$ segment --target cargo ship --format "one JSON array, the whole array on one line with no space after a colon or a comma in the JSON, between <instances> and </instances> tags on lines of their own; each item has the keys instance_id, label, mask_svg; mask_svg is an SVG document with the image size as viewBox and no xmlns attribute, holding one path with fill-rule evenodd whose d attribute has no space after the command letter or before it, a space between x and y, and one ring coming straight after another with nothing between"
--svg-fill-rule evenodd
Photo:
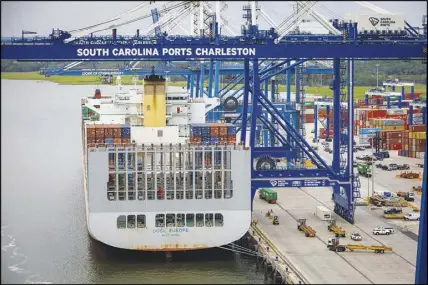
<instances>
[{"instance_id":1,"label":"cargo ship","mask_svg":"<svg viewBox=\"0 0 428 285\"><path fill-rule=\"evenodd\" d=\"M143 80L142 93L135 89L128 92L119 91L113 96L101 95L101 90L96 90L95 95L82 99L82 133L84 188L87 224L88 232L92 238L110 246L123 249L149 251L175 251L196 250L221 246L239 239L247 232L251 221L250 151L245 147L236 143L236 130L233 124L205 123L205 112L209 109L208 98L191 99L186 92L167 92L167 81L161 76L152 74Z\"/></svg>"}]
</instances>

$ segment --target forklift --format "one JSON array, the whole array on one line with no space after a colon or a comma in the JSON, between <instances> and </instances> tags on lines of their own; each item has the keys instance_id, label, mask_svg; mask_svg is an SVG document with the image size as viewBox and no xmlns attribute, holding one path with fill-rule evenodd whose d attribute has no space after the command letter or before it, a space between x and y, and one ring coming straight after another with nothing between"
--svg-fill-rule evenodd
<instances>
[{"instance_id":1,"label":"forklift","mask_svg":"<svg viewBox=\"0 0 428 285\"><path fill-rule=\"evenodd\" d=\"M273 219L273 223L272 221L273 225L279 225L279 220L278 216L274 216Z\"/></svg>"}]
</instances>

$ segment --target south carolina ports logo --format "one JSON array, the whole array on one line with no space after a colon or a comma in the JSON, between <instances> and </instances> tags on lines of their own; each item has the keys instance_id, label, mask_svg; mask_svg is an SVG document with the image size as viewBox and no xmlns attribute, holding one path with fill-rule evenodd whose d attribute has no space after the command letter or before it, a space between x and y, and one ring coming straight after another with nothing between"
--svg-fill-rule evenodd
<instances>
[{"instance_id":1,"label":"south carolina ports logo","mask_svg":"<svg viewBox=\"0 0 428 285\"><path fill-rule=\"evenodd\" d=\"M379 23L379 19L378 18L370 17L369 20L373 26L375 26Z\"/></svg>"}]
</instances>

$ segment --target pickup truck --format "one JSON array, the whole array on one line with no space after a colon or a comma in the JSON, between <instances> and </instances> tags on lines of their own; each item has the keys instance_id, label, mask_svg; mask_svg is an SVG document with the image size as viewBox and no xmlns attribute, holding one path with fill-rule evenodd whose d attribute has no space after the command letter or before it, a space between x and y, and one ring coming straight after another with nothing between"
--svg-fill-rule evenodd
<instances>
[{"instance_id":1,"label":"pickup truck","mask_svg":"<svg viewBox=\"0 0 428 285\"><path fill-rule=\"evenodd\" d=\"M398 170L409 170L410 168L411 167L407 164L401 164L403 165L398 165Z\"/></svg>"},{"instance_id":2,"label":"pickup truck","mask_svg":"<svg viewBox=\"0 0 428 285\"><path fill-rule=\"evenodd\" d=\"M398 170L399 168L400 167L396 164L392 163L388 165L383 165L382 169L385 170L391 171L394 170Z\"/></svg>"},{"instance_id":3,"label":"pickup truck","mask_svg":"<svg viewBox=\"0 0 428 285\"><path fill-rule=\"evenodd\" d=\"M373 229L373 234L376 235L388 235L394 233L394 229L389 227L385 228L386 227L377 227Z\"/></svg>"},{"instance_id":4,"label":"pickup truck","mask_svg":"<svg viewBox=\"0 0 428 285\"><path fill-rule=\"evenodd\" d=\"M418 213L408 213L405 217L404 215L404 220L414 220L419 221L420 217L420 214Z\"/></svg>"},{"instance_id":5,"label":"pickup truck","mask_svg":"<svg viewBox=\"0 0 428 285\"><path fill-rule=\"evenodd\" d=\"M402 213L402 209L398 208L389 208L384 210L384 214L398 214Z\"/></svg>"}]
</instances>

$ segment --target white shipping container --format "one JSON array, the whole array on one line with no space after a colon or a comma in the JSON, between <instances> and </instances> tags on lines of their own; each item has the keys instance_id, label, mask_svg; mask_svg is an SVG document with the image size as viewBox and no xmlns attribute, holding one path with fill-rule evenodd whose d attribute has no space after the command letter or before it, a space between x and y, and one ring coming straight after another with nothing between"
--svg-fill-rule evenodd
<instances>
[{"instance_id":1,"label":"white shipping container","mask_svg":"<svg viewBox=\"0 0 428 285\"><path fill-rule=\"evenodd\" d=\"M380 31L387 30L385 31L392 30L390 31L399 30L404 30L405 25L404 23L404 19L402 15L385 15L377 14L367 15L359 14L356 19L358 24L357 27L359 31L365 30L369 31L371 30Z\"/></svg>"},{"instance_id":2,"label":"white shipping container","mask_svg":"<svg viewBox=\"0 0 428 285\"><path fill-rule=\"evenodd\" d=\"M388 115L405 115L407 114L407 110L405 109L388 109L387 112Z\"/></svg>"},{"instance_id":3,"label":"white shipping container","mask_svg":"<svg viewBox=\"0 0 428 285\"><path fill-rule=\"evenodd\" d=\"M322 220L331 220L332 216L332 212L327 208L323 206L317 206L316 209L316 215Z\"/></svg>"}]
</instances>

